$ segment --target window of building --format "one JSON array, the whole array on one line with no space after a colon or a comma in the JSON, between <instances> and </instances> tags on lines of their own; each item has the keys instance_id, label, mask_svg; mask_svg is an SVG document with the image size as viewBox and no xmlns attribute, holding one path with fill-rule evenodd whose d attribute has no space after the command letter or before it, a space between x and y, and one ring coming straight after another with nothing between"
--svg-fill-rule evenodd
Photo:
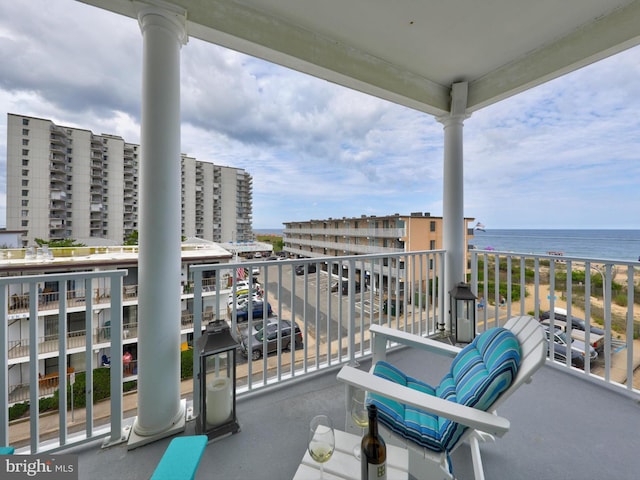
<instances>
[{"instance_id":1,"label":"window of building","mask_svg":"<svg viewBox=\"0 0 640 480\"><path fill-rule=\"evenodd\" d=\"M29 174L29 170L27 169L23 169L22 171L22 175L24 176L28 176Z\"/></svg>"},{"instance_id":2,"label":"window of building","mask_svg":"<svg viewBox=\"0 0 640 480\"><path fill-rule=\"evenodd\" d=\"M436 241L434 240L430 240L430 250L435 250L436 248Z\"/></svg>"},{"instance_id":3,"label":"window of building","mask_svg":"<svg viewBox=\"0 0 640 480\"><path fill-rule=\"evenodd\" d=\"M23 227L27 227L28 225L28 220L22 220L21 222L21 226Z\"/></svg>"},{"instance_id":4,"label":"window of building","mask_svg":"<svg viewBox=\"0 0 640 480\"><path fill-rule=\"evenodd\" d=\"M22 151L22 155L27 156L29 155L29 150L27 149L23 149Z\"/></svg>"},{"instance_id":5,"label":"window of building","mask_svg":"<svg viewBox=\"0 0 640 480\"><path fill-rule=\"evenodd\" d=\"M29 144L29 140L27 139L23 139L22 141L22 145L24 146L28 146Z\"/></svg>"},{"instance_id":6,"label":"window of building","mask_svg":"<svg viewBox=\"0 0 640 480\"><path fill-rule=\"evenodd\" d=\"M29 202L29 200L27 200L23 199L21 204L23 207L27 207Z\"/></svg>"},{"instance_id":7,"label":"window of building","mask_svg":"<svg viewBox=\"0 0 640 480\"><path fill-rule=\"evenodd\" d=\"M29 190L22 190L22 196L29 196Z\"/></svg>"},{"instance_id":8,"label":"window of building","mask_svg":"<svg viewBox=\"0 0 640 480\"><path fill-rule=\"evenodd\" d=\"M21 212L21 216L24 217L28 217L28 212L29 214L28 210L22 210Z\"/></svg>"},{"instance_id":9,"label":"window of building","mask_svg":"<svg viewBox=\"0 0 640 480\"><path fill-rule=\"evenodd\" d=\"M30 125L29 124L29 119L23 118L22 120L22 124L26 126Z\"/></svg>"},{"instance_id":10,"label":"window of building","mask_svg":"<svg viewBox=\"0 0 640 480\"><path fill-rule=\"evenodd\" d=\"M22 159L22 166L28 166L29 164L29 160L27 159Z\"/></svg>"},{"instance_id":11,"label":"window of building","mask_svg":"<svg viewBox=\"0 0 640 480\"><path fill-rule=\"evenodd\" d=\"M436 230L436 222L434 221L430 221L430 230L431 232L435 232Z\"/></svg>"},{"instance_id":12,"label":"window of building","mask_svg":"<svg viewBox=\"0 0 640 480\"><path fill-rule=\"evenodd\" d=\"M22 186L24 187L28 186L28 184L29 180L25 179L23 179L22 182Z\"/></svg>"}]
</instances>

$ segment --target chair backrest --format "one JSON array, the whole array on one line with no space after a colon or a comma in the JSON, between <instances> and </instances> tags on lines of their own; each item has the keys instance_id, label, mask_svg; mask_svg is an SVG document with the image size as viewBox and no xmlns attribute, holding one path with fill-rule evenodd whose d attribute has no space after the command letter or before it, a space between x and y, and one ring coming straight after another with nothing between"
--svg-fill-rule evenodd
<instances>
[{"instance_id":1,"label":"chair backrest","mask_svg":"<svg viewBox=\"0 0 640 480\"><path fill-rule=\"evenodd\" d=\"M521 362L516 377L508 388L499 397L487 411L493 412L515 391L525 383L529 383L533 375L540 367L544 365L547 357L547 347L545 335L542 327L538 321L530 316L514 317L507 321L505 328L511 331L516 337L520 346L521 352Z\"/></svg>"},{"instance_id":2,"label":"chair backrest","mask_svg":"<svg viewBox=\"0 0 640 480\"><path fill-rule=\"evenodd\" d=\"M454 358L449 371L443 378L440 384L436 389L436 394L441 398L484 411L489 410L502 393L509 388L516 377L520 363L521 351L516 334L505 328L493 328L479 335ZM437 421L441 438L441 448L445 451L452 450L468 427L440 416Z\"/></svg>"},{"instance_id":3,"label":"chair backrest","mask_svg":"<svg viewBox=\"0 0 640 480\"><path fill-rule=\"evenodd\" d=\"M546 342L542 329L537 321L531 317L515 317L507 322L504 328L495 328L481 334L469 345L460 351L452 363L450 370L438 387L434 388L406 375L386 362L378 362L374 368L374 374L395 382L445 399L493 413L503 401L522 384L529 381L536 370L545 363L546 355ZM437 451L453 451L473 430L443 417L439 417L373 394L372 401L378 406L380 420L389 428L404 437L426 448Z\"/></svg>"}]
</instances>

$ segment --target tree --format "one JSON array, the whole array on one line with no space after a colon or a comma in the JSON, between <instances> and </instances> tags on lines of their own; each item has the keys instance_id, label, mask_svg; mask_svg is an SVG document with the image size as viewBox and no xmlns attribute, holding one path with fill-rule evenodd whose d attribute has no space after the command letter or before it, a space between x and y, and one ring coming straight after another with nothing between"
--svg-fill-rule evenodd
<instances>
[{"instance_id":1,"label":"tree","mask_svg":"<svg viewBox=\"0 0 640 480\"><path fill-rule=\"evenodd\" d=\"M78 247L83 247L87 245L77 242L73 239L53 240L48 241L40 238L35 238L34 240L40 247L45 246L52 248Z\"/></svg>"},{"instance_id":2,"label":"tree","mask_svg":"<svg viewBox=\"0 0 640 480\"><path fill-rule=\"evenodd\" d=\"M139 231L135 230L133 232L126 237L124 241L124 245L138 245L138 232Z\"/></svg>"}]
</instances>

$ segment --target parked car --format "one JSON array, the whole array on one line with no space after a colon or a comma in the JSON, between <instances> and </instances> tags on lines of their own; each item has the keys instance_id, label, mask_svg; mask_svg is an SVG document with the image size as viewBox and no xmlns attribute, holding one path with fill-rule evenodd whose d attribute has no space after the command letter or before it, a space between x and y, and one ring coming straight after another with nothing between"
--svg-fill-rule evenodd
<instances>
[{"instance_id":1,"label":"parked car","mask_svg":"<svg viewBox=\"0 0 640 480\"><path fill-rule=\"evenodd\" d=\"M341 282L337 282L332 285L331 292L338 292L339 288L342 295L348 295L349 281L347 280L342 280ZM361 286L360 282L355 282L355 293L360 293L361 290ZM366 284L364 289L366 292Z\"/></svg>"},{"instance_id":2,"label":"parked car","mask_svg":"<svg viewBox=\"0 0 640 480\"><path fill-rule=\"evenodd\" d=\"M587 323L582 319L571 315L571 326L576 329L586 331ZM560 308L554 308L554 320L559 320L565 322L567 321L567 310ZM597 327L593 325L589 325L589 332L598 335L604 335L605 331L601 328ZM545 311L547 312L542 313L540 319L545 320L550 318L550 311Z\"/></svg>"},{"instance_id":3,"label":"parked car","mask_svg":"<svg viewBox=\"0 0 640 480\"><path fill-rule=\"evenodd\" d=\"M597 358L597 352L591 347L587 347L584 343L577 340L568 338L564 332L557 328L552 334L548 326L543 326L547 338L549 354L551 349L550 342L554 341L554 359L562 362L566 362L567 354L571 355L571 365L578 368L584 368L586 353L588 350L591 362Z\"/></svg>"},{"instance_id":4,"label":"parked car","mask_svg":"<svg viewBox=\"0 0 640 480\"><path fill-rule=\"evenodd\" d=\"M296 275L304 275L306 269L307 273L315 273L317 269L316 264L310 263L312 264L302 264L298 265L295 267L295 271Z\"/></svg>"},{"instance_id":5,"label":"parked car","mask_svg":"<svg viewBox=\"0 0 640 480\"><path fill-rule=\"evenodd\" d=\"M280 342L281 350L289 350L293 341L294 348L298 349L303 347L302 333L296 322L293 322L295 329L294 337L292 340L292 322L285 319L278 322L268 323L265 328L258 331L252 336L251 345L251 356L252 360L259 360L264 354L264 345L263 341L266 337L267 350L267 354L277 351L278 347L278 337L280 337ZM240 349L243 356L249 357L248 336L245 335L241 341Z\"/></svg>"},{"instance_id":6,"label":"parked car","mask_svg":"<svg viewBox=\"0 0 640 480\"><path fill-rule=\"evenodd\" d=\"M254 290L260 290L261 286L257 279L251 277L251 281L247 280L240 280L236 281L236 293L237 293L242 290L246 290L250 289L252 284Z\"/></svg>"},{"instance_id":7,"label":"parked car","mask_svg":"<svg viewBox=\"0 0 640 480\"><path fill-rule=\"evenodd\" d=\"M267 307L265 312L264 303L263 299L258 301L252 301L252 314L253 318L261 318L265 316L270 317L272 316L272 309L271 305L267 301ZM248 321L248 314L249 302L246 302L236 306L236 322L244 322ZM228 312L230 319L233 314L233 308L231 307Z\"/></svg>"},{"instance_id":8,"label":"parked car","mask_svg":"<svg viewBox=\"0 0 640 480\"><path fill-rule=\"evenodd\" d=\"M590 327L589 344L597 351L602 353L604 349L605 338L604 334L604 330L596 327ZM582 342L586 342L586 334L585 330L586 326L586 322L579 318L571 316L571 337ZM554 310L554 326L565 331L567 330L567 319L566 310L558 308ZM550 312L548 311L542 314L540 320L545 325L550 325Z\"/></svg>"},{"instance_id":9,"label":"parked car","mask_svg":"<svg viewBox=\"0 0 640 480\"><path fill-rule=\"evenodd\" d=\"M237 307L247 302L249 297L249 293L248 290L243 293L239 294L234 297L232 294L228 296L227 305L228 308L233 308L233 303L235 302ZM262 296L257 293L253 293L252 297L254 302L262 300Z\"/></svg>"},{"instance_id":10,"label":"parked car","mask_svg":"<svg viewBox=\"0 0 640 480\"><path fill-rule=\"evenodd\" d=\"M237 324L235 337L238 342L240 342L242 338L247 338L247 332L251 330L251 335L254 335L263 329L265 323L265 319L260 318L253 321L250 326L248 322L244 323ZM279 320L277 317L270 317L266 319L267 325L273 324L277 324Z\"/></svg>"}]
</instances>

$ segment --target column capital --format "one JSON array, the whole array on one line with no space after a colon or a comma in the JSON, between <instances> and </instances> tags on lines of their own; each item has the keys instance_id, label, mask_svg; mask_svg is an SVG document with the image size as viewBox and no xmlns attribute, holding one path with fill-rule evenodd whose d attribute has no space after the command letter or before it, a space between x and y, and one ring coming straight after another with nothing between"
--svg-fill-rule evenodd
<instances>
[{"instance_id":1,"label":"column capital","mask_svg":"<svg viewBox=\"0 0 640 480\"><path fill-rule=\"evenodd\" d=\"M466 119L470 118L471 114L470 113L466 114L453 114L450 113L434 117L439 123L443 124L444 128L454 125L463 125Z\"/></svg>"},{"instance_id":2,"label":"column capital","mask_svg":"<svg viewBox=\"0 0 640 480\"><path fill-rule=\"evenodd\" d=\"M139 25L142 32L150 25L161 26L170 30L175 34L182 45L186 44L188 40L188 36L186 24L187 16L187 10L162 0L143 0L134 2L137 8Z\"/></svg>"},{"instance_id":3,"label":"column capital","mask_svg":"<svg viewBox=\"0 0 640 480\"><path fill-rule=\"evenodd\" d=\"M470 114L466 112L468 91L468 82L458 82L451 85L451 105L449 113L436 117L436 120L444 125L445 127L457 124L462 125L465 120L470 117Z\"/></svg>"}]
</instances>

